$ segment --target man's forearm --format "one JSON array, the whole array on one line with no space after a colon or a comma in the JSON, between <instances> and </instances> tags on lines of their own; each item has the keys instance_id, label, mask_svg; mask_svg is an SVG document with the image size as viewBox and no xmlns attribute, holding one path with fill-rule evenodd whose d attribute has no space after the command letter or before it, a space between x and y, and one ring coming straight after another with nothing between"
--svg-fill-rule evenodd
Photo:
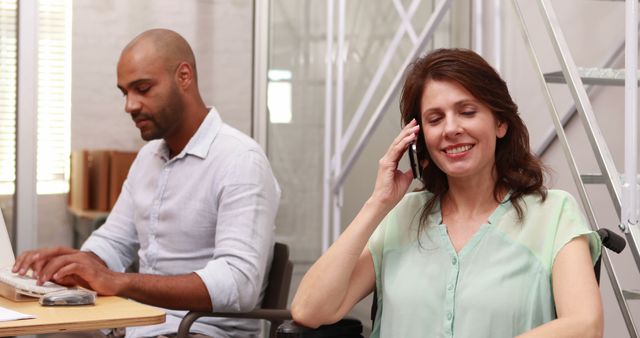
<instances>
[{"instance_id":1,"label":"man's forearm","mask_svg":"<svg viewBox=\"0 0 640 338\"><path fill-rule=\"evenodd\" d=\"M120 275L114 283L118 283L118 290L117 295L133 299L146 304L172 309L181 310L210 311L213 309L209 294L205 285L197 274L191 273L186 275L166 276L132 273L125 273Z\"/></svg>"}]
</instances>

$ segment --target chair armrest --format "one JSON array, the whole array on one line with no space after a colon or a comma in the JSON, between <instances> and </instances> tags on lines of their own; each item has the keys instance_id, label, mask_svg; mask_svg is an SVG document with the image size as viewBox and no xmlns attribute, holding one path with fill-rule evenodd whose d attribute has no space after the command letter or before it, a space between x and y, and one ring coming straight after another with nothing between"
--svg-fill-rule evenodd
<instances>
[{"instance_id":1,"label":"chair armrest","mask_svg":"<svg viewBox=\"0 0 640 338\"><path fill-rule=\"evenodd\" d=\"M624 249L626 245L625 239L617 234L610 230L605 228L600 228L597 232L601 239L603 246L617 253L621 253Z\"/></svg>"},{"instance_id":2,"label":"chair armrest","mask_svg":"<svg viewBox=\"0 0 640 338\"><path fill-rule=\"evenodd\" d=\"M201 312L191 311L187 313L180 323L176 338L188 338L189 330L192 325L198 318L205 317L243 318L250 319L263 319L272 322L280 322L284 320L288 320L292 318L289 310L281 309L256 309L249 312Z\"/></svg>"},{"instance_id":3,"label":"chair armrest","mask_svg":"<svg viewBox=\"0 0 640 338\"><path fill-rule=\"evenodd\" d=\"M278 328L276 332L276 338L328 338L332 337L347 338L362 338L362 332L363 328L361 323L359 320L352 318L345 318L335 323L327 325L323 325L315 329L304 327L290 320L286 321L281 325Z\"/></svg>"}]
</instances>

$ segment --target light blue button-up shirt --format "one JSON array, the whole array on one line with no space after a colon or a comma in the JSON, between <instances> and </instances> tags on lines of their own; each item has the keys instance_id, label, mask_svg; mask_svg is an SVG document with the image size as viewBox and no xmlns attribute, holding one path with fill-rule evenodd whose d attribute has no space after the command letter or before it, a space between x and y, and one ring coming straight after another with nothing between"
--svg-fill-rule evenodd
<instances>
[{"instance_id":1,"label":"light blue button-up shirt","mask_svg":"<svg viewBox=\"0 0 640 338\"><path fill-rule=\"evenodd\" d=\"M114 271L123 271L138 256L140 272L145 274L176 275L196 272L205 284L215 311L249 311L260 304L266 285L266 273L271 261L274 238L274 222L280 198L280 191L265 154L254 140L224 123L213 107L199 128L182 152L170 159L165 140L151 141L141 149L130 170L120 195L105 224L91 235L81 249L94 252ZM258 329L257 321L233 319L206 319L193 324L192 331L216 337L251 337ZM127 337L144 337L176 332L184 311L167 310L167 321L162 325L127 328Z\"/></svg>"},{"instance_id":2,"label":"light blue button-up shirt","mask_svg":"<svg viewBox=\"0 0 640 338\"><path fill-rule=\"evenodd\" d=\"M593 262L600 256L600 237L590 230L575 200L567 192L549 189L546 201L541 202L537 196L530 195L523 197L524 219L519 223L516 211L510 202L502 203L459 252L454 249L438 209L430 215L419 242L417 233L422 207L431 195L427 192L409 193L387 216L371 237L368 247L372 255L375 269L378 306L371 338L479 337L494 338L513 337L554 319L556 315L551 280L553 263L558 252L571 240L583 235L589 238Z\"/></svg>"}]
</instances>

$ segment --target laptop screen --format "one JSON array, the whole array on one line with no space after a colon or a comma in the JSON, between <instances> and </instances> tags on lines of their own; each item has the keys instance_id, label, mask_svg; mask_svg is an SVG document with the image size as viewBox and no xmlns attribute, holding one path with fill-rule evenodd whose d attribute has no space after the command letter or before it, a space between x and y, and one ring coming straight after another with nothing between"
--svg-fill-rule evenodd
<instances>
[{"instance_id":1,"label":"laptop screen","mask_svg":"<svg viewBox=\"0 0 640 338\"><path fill-rule=\"evenodd\" d=\"M10 267L14 264L15 260L10 239L8 234L8 230L5 223L3 215L0 209L0 268Z\"/></svg>"}]
</instances>

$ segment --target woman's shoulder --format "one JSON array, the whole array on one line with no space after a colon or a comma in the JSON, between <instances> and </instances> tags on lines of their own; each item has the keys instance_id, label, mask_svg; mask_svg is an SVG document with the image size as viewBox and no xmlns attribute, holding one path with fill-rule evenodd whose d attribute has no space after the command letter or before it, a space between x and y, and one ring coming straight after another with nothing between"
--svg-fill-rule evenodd
<instances>
[{"instance_id":1,"label":"woman's shoulder","mask_svg":"<svg viewBox=\"0 0 640 338\"><path fill-rule=\"evenodd\" d=\"M560 201L569 199L573 199L573 198L572 194L564 190L558 189L548 189L547 192L547 198L548 198L554 201Z\"/></svg>"},{"instance_id":2,"label":"woman's shoulder","mask_svg":"<svg viewBox=\"0 0 640 338\"><path fill-rule=\"evenodd\" d=\"M518 224L521 226L515 226L522 231L532 231L542 233L556 233L557 227L568 219L582 219L582 212L580 206L572 194L566 191L555 189L548 189L544 198L536 194L525 195L522 200L522 204L524 211L523 219L517 221L515 210L510 213L513 225Z\"/></svg>"},{"instance_id":3,"label":"woman's shoulder","mask_svg":"<svg viewBox=\"0 0 640 338\"><path fill-rule=\"evenodd\" d=\"M422 209L428 200L433 197L433 194L427 191L414 191L412 192L406 193L400 201L394 208L392 212L396 214L402 214L408 212L413 212L418 209Z\"/></svg>"},{"instance_id":4,"label":"woman's shoulder","mask_svg":"<svg viewBox=\"0 0 640 338\"><path fill-rule=\"evenodd\" d=\"M406 203L423 203L434 195L431 192L424 190L421 191L414 191L406 193L399 203L398 205Z\"/></svg>"},{"instance_id":5,"label":"woman's shoulder","mask_svg":"<svg viewBox=\"0 0 640 338\"><path fill-rule=\"evenodd\" d=\"M536 209L546 210L560 208L564 207L568 203L573 205L577 203L574 197L568 192L563 190L557 189L548 189L546 193L544 198L538 194L529 194L524 196L523 199L528 208L535 205Z\"/></svg>"},{"instance_id":6,"label":"woman's shoulder","mask_svg":"<svg viewBox=\"0 0 640 338\"><path fill-rule=\"evenodd\" d=\"M375 246L383 247L387 250L391 250L417 240L416 232L419 226L422 213L425 203L434 195L426 191L408 192L386 216L374 233L370 241L376 243Z\"/></svg>"},{"instance_id":7,"label":"woman's shoulder","mask_svg":"<svg viewBox=\"0 0 640 338\"><path fill-rule=\"evenodd\" d=\"M522 196L518 203L522 209L523 213L520 219L514 205L510 202L506 207L505 212L500 219L499 223L504 230L510 233L518 233L530 231L538 232L547 230L552 231L549 227L556 222L567 209L567 207L572 210L577 209L577 203L571 194L565 191L556 189L547 189L544 195L538 194L529 194Z\"/></svg>"}]
</instances>

